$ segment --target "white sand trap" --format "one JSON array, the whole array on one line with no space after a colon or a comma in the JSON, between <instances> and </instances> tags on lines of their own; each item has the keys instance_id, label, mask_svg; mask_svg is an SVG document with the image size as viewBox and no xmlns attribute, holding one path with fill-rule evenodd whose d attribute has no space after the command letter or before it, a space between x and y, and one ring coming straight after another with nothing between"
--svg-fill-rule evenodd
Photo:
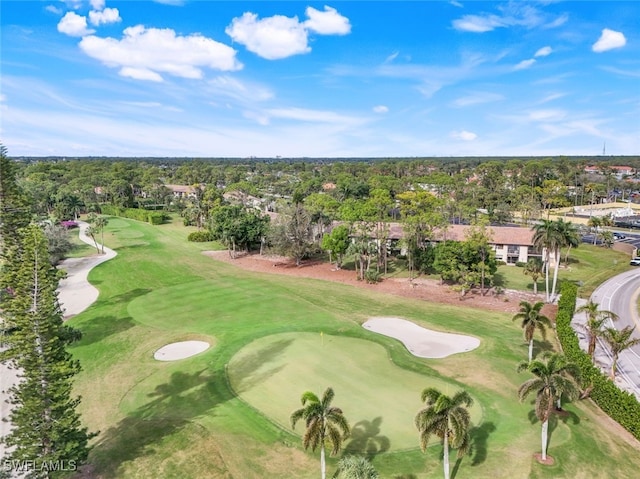
<instances>
[{"instance_id":1,"label":"white sand trap","mask_svg":"<svg viewBox=\"0 0 640 479\"><path fill-rule=\"evenodd\" d=\"M154 359L161 361L173 361L187 358L196 355L205 351L210 347L209 343L202 341L185 341L168 344L162 347L154 353Z\"/></svg>"},{"instance_id":2,"label":"white sand trap","mask_svg":"<svg viewBox=\"0 0 640 479\"><path fill-rule=\"evenodd\" d=\"M404 319L389 317L373 317L364 323L363 327L377 333L391 337L401 341L410 352L417 357L434 359L435 358L444 358L451 355L476 349L480 343L479 339L463 335L438 332L424 328Z\"/></svg>"}]
</instances>

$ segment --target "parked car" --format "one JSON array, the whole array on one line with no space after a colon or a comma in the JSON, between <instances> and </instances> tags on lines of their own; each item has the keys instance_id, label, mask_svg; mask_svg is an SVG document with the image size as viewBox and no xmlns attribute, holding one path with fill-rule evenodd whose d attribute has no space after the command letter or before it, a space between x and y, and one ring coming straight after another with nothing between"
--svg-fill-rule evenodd
<instances>
[{"instance_id":1,"label":"parked car","mask_svg":"<svg viewBox=\"0 0 640 479\"><path fill-rule=\"evenodd\" d=\"M625 235L621 233L613 233L613 237L615 241L621 240L626 238L626 235Z\"/></svg>"},{"instance_id":2,"label":"parked car","mask_svg":"<svg viewBox=\"0 0 640 479\"><path fill-rule=\"evenodd\" d=\"M640 266L640 258L635 258L631 259L629 264L632 266Z\"/></svg>"}]
</instances>

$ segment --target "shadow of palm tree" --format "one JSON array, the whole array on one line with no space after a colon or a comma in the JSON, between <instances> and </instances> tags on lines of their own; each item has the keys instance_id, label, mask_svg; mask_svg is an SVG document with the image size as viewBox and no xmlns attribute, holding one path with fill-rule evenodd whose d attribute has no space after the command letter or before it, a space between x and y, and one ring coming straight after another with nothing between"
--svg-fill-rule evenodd
<instances>
[{"instance_id":1,"label":"shadow of palm tree","mask_svg":"<svg viewBox=\"0 0 640 479\"><path fill-rule=\"evenodd\" d=\"M108 479L123 476L119 470L122 464L154 452L154 445L162 442L164 438L173 435L191 424L192 419L206 413L211 414L212 409L234 397L225 385L224 373L218 370L211 374L201 370L191 374L180 372L173 373L168 382L159 385L146 396L152 399L141 406L106 431L100 434L98 441L90 455L89 461L95 468L96 475Z\"/></svg>"},{"instance_id":2,"label":"shadow of palm tree","mask_svg":"<svg viewBox=\"0 0 640 479\"><path fill-rule=\"evenodd\" d=\"M281 370L285 366L280 366L268 368L266 366L285 350L293 341L293 339L282 339L270 344L251 353L233 362L231 367L232 373L230 378L232 381L232 387L236 393L242 393L263 382L274 374Z\"/></svg>"},{"instance_id":3,"label":"shadow of palm tree","mask_svg":"<svg viewBox=\"0 0 640 479\"><path fill-rule=\"evenodd\" d=\"M495 424L492 422L484 422L479 426L475 427L470 430L470 434L472 443L472 460L471 465L474 466L481 464L486 460L487 454L487 443L490 434L496 430Z\"/></svg>"},{"instance_id":4,"label":"shadow of palm tree","mask_svg":"<svg viewBox=\"0 0 640 479\"><path fill-rule=\"evenodd\" d=\"M351 440L344 448L344 455L363 455L372 460L377 454L384 453L390 449L390 441L387 436L380 435L380 426L382 422L382 417L377 417L371 421L363 420L358 422L352 427L350 436Z\"/></svg>"}]
</instances>

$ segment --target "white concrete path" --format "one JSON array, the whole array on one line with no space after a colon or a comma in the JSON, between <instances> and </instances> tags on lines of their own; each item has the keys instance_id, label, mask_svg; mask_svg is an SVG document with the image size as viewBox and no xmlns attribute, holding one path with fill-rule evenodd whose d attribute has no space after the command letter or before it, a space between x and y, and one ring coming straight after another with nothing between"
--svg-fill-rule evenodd
<instances>
[{"instance_id":1,"label":"white concrete path","mask_svg":"<svg viewBox=\"0 0 640 479\"><path fill-rule=\"evenodd\" d=\"M58 297L65 319L80 313L86 309L97 300L99 291L88 282L88 274L92 268L116 256L116 252L105 247L105 254L96 254L92 256L80 258L72 258L62 261L58 267L66 271L67 277L59 283L58 292ZM7 390L18 382L18 371L11 368L5 363L0 363L0 438L6 436L11 429L11 424L3 419L9 417L11 406L7 401L8 397ZM84 242L95 247L94 241L84 233L89 225L85 222L79 222L79 238ZM4 456L6 451L4 446L0 441L0 459Z\"/></svg>"}]
</instances>

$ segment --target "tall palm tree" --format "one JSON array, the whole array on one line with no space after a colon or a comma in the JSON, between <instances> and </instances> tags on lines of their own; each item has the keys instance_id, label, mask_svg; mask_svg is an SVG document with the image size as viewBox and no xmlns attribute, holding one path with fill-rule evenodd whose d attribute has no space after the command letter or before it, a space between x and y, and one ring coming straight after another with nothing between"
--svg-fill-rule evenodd
<instances>
[{"instance_id":1,"label":"tall palm tree","mask_svg":"<svg viewBox=\"0 0 640 479\"><path fill-rule=\"evenodd\" d=\"M578 228L575 224L560 219L557 223L557 227L562 238L563 247L567 248L564 261L565 267L568 266L569 256L570 252L572 248L577 248L581 242L579 233Z\"/></svg>"},{"instance_id":2,"label":"tall palm tree","mask_svg":"<svg viewBox=\"0 0 640 479\"><path fill-rule=\"evenodd\" d=\"M531 257L527 262L524 268L523 273L526 275L531 276L533 283L534 290L534 294L537 295L538 293L537 283L539 278L544 272L544 263L540 258L536 257Z\"/></svg>"},{"instance_id":3,"label":"tall palm tree","mask_svg":"<svg viewBox=\"0 0 640 479\"><path fill-rule=\"evenodd\" d=\"M523 327L524 338L529 344L529 350L528 354L529 362L531 362L533 358L533 338L536 330L540 331L542 338L546 340L546 328L551 326L551 320L540 312L545 303L542 302L537 302L533 304L526 301L520 301L520 311L512 317L512 321L522 320L521 326Z\"/></svg>"},{"instance_id":4,"label":"tall palm tree","mask_svg":"<svg viewBox=\"0 0 640 479\"><path fill-rule=\"evenodd\" d=\"M306 428L303 438L303 445L306 450L310 445L313 451L320 445L321 461L321 478L326 479L325 446L325 442L329 442L332 446L331 455L337 454L341 448L343 440L349 436L349 425L341 409L330 405L335 395L332 388L328 386L321 399L312 392L308 391L302 394L301 401L303 407L293 412L290 419L293 429L300 418L304 420Z\"/></svg>"},{"instance_id":5,"label":"tall palm tree","mask_svg":"<svg viewBox=\"0 0 640 479\"><path fill-rule=\"evenodd\" d=\"M379 479L379 474L366 457L349 455L351 456L342 457L338 463L338 471L334 477L337 479Z\"/></svg>"},{"instance_id":6,"label":"tall palm tree","mask_svg":"<svg viewBox=\"0 0 640 479\"><path fill-rule=\"evenodd\" d=\"M427 388L422 392L421 397L422 402L426 402L427 407L419 411L415 418L415 423L420 435L420 444L422 451L426 449L428 441L431 435L435 435L442 439L444 448L444 479L450 479L449 456L449 446L458 449L457 456L462 457L470 450L470 415L467 408L471 406L473 401L469 394L463 390L459 391L452 397L447 396L435 388Z\"/></svg>"},{"instance_id":7,"label":"tall palm tree","mask_svg":"<svg viewBox=\"0 0 640 479\"><path fill-rule=\"evenodd\" d=\"M95 229L100 231L101 237L101 244L102 254L106 253L105 252L104 247L104 228L107 226L108 222L107 218L104 216L97 216L93 222L93 224Z\"/></svg>"},{"instance_id":8,"label":"tall palm tree","mask_svg":"<svg viewBox=\"0 0 640 479\"><path fill-rule=\"evenodd\" d=\"M532 228L534 233L532 239L533 245L542 251L545 274L545 297L547 302L550 302L549 272L552 252L556 254L560 247L561 241L559 233L555 225L555 222L548 220L542 220Z\"/></svg>"},{"instance_id":9,"label":"tall palm tree","mask_svg":"<svg viewBox=\"0 0 640 479\"><path fill-rule=\"evenodd\" d=\"M596 344L597 337L603 336L603 332L602 328L607 320L610 319L614 321L618 319L618 317L614 312L599 309L599 304L590 300L584 305L576 309L576 313L586 312L587 320L584 327L588 336L588 354L593 360Z\"/></svg>"},{"instance_id":10,"label":"tall palm tree","mask_svg":"<svg viewBox=\"0 0 640 479\"><path fill-rule=\"evenodd\" d=\"M100 253L100 249L97 242L96 237L97 232L95 228L91 226L89 226L84 230L85 234L93 240L95 246L98 253L99 255Z\"/></svg>"},{"instance_id":11,"label":"tall palm tree","mask_svg":"<svg viewBox=\"0 0 640 479\"><path fill-rule=\"evenodd\" d=\"M618 329L610 327L604 329L602 335L609 345L611 349L613 357L610 377L614 381L617 370L617 363L621 352L634 346L640 343L640 339L631 337L636 327L627 326L621 330L616 330Z\"/></svg>"},{"instance_id":12,"label":"tall palm tree","mask_svg":"<svg viewBox=\"0 0 640 479\"><path fill-rule=\"evenodd\" d=\"M552 287L550 301L554 302L556 298L556 291L558 275L561 259L561 248L565 247L578 246L579 244L578 234L576 226L569 222L565 222L562 218L558 218L553 224L556 240L554 247L554 257L555 261Z\"/></svg>"},{"instance_id":13,"label":"tall palm tree","mask_svg":"<svg viewBox=\"0 0 640 479\"><path fill-rule=\"evenodd\" d=\"M579 395L579 389L576 381L579 371L576 365L567 361L565 357L559 354L546 352L537 359L529 362L521 362L518 366L518 373L525 370L532 373L535 377L524 382L518 389L518 396L521 402L532 392L536 393L535 406L535 413L542 426L541 439L542 451L541 458L543 462L547 459L548 425L548 420L553 409L555 400L559 401L563 394L570 399L576 399Z\"/></svg>"}]
</instances>

